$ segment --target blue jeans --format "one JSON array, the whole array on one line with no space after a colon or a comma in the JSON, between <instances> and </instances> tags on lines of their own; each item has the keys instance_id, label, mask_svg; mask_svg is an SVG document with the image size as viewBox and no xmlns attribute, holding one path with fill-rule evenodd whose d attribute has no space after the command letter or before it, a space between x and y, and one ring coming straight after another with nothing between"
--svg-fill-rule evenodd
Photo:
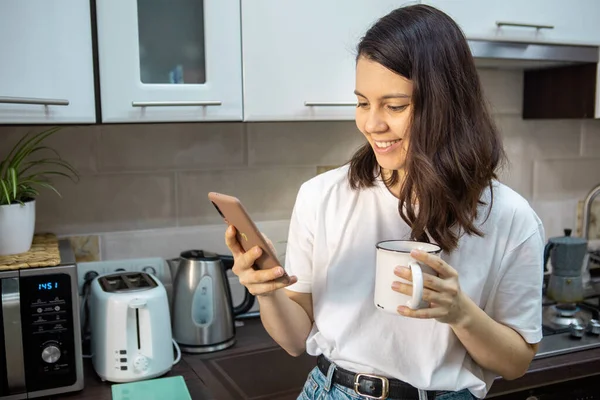
<instances>
[{"instance_id":1,"label":"blue jeans","mask_svg":"<svg viewBox=\"0 0 600 400\"><path fill-rule=\"evenodd\" d=\"M297 400L365 400L366 398L357 394L354 390L337 384L332 384L334 363L332 363L327 377L316 367L309 374L302 391ZM463 390L459 392L448 392L437 396L435 400L473 400L475 399L468 390ZM403 399L394 399L397 400Z\"/></svg>"}]
</instances>

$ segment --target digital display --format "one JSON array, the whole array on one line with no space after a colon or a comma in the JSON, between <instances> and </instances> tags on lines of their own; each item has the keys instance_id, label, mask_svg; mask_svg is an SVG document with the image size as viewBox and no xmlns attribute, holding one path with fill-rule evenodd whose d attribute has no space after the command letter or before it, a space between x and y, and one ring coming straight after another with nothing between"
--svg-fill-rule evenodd
<instances>
[{"instance_id":1,"label":"digital display","mask_svg":"<svg viewBox=\"0 0 600 400\"><path fill-rule=\"evenodd\" d=\"M39 283L38 286L38 290L41 291L46 291L56 289L58 288L58 282L46 282L44 283Z\"/></svg>"}]
</instances>

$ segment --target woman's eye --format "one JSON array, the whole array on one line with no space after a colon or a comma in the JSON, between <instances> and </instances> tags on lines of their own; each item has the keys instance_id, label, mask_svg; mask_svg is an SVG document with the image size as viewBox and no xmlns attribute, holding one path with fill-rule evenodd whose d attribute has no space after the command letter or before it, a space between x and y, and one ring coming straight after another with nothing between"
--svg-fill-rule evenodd
<instances>
[{"instance_id":1,"label":"woman's eye","mask_svg":"<svg viewBox=\"0 0 600 400\"><path fill-rule=\"evenodd\" d=\"M357 107L358 108L364 108L368 106L369 105L365 102L358 102Z\"/></svg>"},{"instance_id":2,"label":"woman's eye","mask_svg":"<svg viewBox=\"0 0 600 400\"><path fill-rule=\"evenodd\" d=\"M408 107L408 105L394 106L389 105L388 108L389 110L394 112L398 112L402 111Z\"/></svg>"}]
</instances>

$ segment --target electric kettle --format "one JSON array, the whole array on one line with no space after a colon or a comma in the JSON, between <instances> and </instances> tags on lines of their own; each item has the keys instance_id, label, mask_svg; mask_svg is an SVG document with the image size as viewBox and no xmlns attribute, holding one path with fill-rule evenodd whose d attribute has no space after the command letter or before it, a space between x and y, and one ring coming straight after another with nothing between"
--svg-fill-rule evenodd
<instances>
[{"instance_id":1,"label":"electric kettle","mask_svg":"<svg viewBox=\"0 0 600 400\"><path fill-rule=\"evenodd\" d=\"M181 253L179 258L167 260L170 268L173 280L173 307L172 315L173 339L179 344L181 351L189 353L206 353L225 349L235 344L235 330L234 317L249 311L254 304L254 297L245 289L243 302L238 307L233 307L231 291L229 285L226 271L232 268L234 263L232 256L226 256L202 250L189 250Z\"/></svg>"}]
</instances>

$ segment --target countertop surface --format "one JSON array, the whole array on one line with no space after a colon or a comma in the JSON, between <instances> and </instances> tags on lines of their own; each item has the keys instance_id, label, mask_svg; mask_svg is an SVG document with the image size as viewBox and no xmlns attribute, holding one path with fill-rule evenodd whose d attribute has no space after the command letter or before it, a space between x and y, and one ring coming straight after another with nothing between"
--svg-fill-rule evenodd
<instances>
[{"instance_id":1,"label":"countertop surface","mask_svg":"<svg viewBox=\"0 0 600 400\"><path fill-rule=\"evenodd\" d=\"M297 358L288 355L268 336L259 319L244 320L244 326L237 328L237 343L229 349L213 353L201 355L184 354L181 361L165 376L183 376L193 400L263 399L276 400L291 400L297 398L308 372L314 367L316 359L305 354ZM593 375L600 374L600 348L540 359L532 362L526 375L516 380L508 381L498 378L488 396L490 398L513 392ZM55 399L78 400L112 400L110 383L101 381L95 373L90 360L86 359L84 363L85 373L85 387L83 391L51 397Z\"/></svg>"}]
</instances>

